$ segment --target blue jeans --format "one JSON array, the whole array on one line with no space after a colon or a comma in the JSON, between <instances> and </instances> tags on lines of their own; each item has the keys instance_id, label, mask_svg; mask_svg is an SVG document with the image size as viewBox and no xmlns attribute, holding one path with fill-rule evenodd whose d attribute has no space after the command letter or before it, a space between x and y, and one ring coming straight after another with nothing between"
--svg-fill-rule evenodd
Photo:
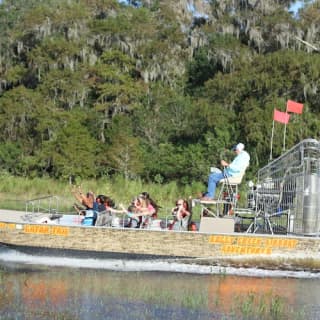
<instances>
[{"instance_id":1,"label":"blue jeans","mask_svg":"<svg viewBox=\"0 0 320 320\"><path fill-rule=\"evenodd\" d=\"M206 192L205 196L212 198L214 198L215 192L218 182L224 178L224 176L223 172L214 172L209 175L208 182L207 194Z\"/></svg>"}]
</instances>

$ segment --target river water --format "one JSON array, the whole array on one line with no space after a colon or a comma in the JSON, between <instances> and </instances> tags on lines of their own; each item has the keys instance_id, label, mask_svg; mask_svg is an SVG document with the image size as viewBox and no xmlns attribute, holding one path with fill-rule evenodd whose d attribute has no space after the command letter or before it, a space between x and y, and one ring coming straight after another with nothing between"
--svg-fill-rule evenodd
<instances>
[{"instance_id":1,"label":"river water","mask_svg":"<svg viewBox=\"0 0 320 320\"><path fill-rule=\"evenodd\" d=\"M0 319L133 319L206 319L320 319L320 273L267 271L251 269L208 268L201 266L192 266L158 260L149 261L137 260L126 261L122 260L114 260L63 258L25 254L0 246Z\"/></svg>"}]
</instances>

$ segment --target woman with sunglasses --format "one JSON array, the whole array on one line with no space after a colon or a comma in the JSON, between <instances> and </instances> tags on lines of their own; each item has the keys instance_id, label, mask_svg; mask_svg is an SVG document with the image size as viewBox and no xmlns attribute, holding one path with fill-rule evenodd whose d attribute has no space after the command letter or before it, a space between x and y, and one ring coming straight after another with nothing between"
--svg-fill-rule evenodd
<instances>
[{"instance_id":1,"label":"woman with sunglasses","mask_svg":"<svg viewBox=\"0 0 320 320\"><path fill-rule=\"evenodd\" d=\"M179 199L176 201L176 205L172 210L172 215L174 216L174 220L172 224L169 227L170 230L184 231L188 231L189 219L190 221L191 214L188 201L184 199Z\"/></svg>"}]
</instances>

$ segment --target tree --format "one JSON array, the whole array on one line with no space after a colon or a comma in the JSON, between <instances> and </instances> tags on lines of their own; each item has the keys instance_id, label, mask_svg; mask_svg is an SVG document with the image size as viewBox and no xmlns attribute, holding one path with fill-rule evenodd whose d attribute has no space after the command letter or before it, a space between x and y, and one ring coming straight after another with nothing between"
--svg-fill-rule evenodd
<instances>
[{"instance_id":1,"label":"tree","mask_svg":"<svg viewBox=\"0 0 320 320\"><path fill-rule=\"evenodd\" d=\"M97 64L92 70L91 80L93 92L96 98L95 106L95 110L101 113L99 126L100 128L100 138L103 143L106 141L105 136L105 130L108 124L115 115L127 113L136 107L144 91L144 86L136 71L133 61L130 57L116 50L111 50L103 54Z\"/></svg>"},{"instance_id":2,"label":"tree","mask_svg":"<svg viewBox=\"0 0 320 320\"><path fill-rule=\"evenodd\" d=\"M114 171L123 174L126 179L137 177L143 172L144 166L142 159L142 150L140 140L132 135L132 124L129 118L125 116L119 115L115 117L113 122L108 131L109 142L106 148L105 158L103 162L110 168L110 171Z\"/></svg>"},{"instance_id":3,"label":"tree","mask_svg":"<svg viewBox=\"0 0 320 320\"><path fill-rule=\"evenodd\" d=\"M34 176L48 174L59 178L72 174L84 176L101 176L120 172L127 178L139 177L161 181L178 180L185 183L206 177L208 167L219 162L233 144L240 141L245 143L252 158L250 169L254 172L269 160L269 140L273 108L277 107L283 111L288 98L305 104L303 115L293 115L287 128L287 143L288 147L307 137L317 137L319 129L319 84L320 56L316 50L305 43L319 44L319 1L309 2L294 18L288 11L292 0L236 1L232 0L212 1L194 1L195 8L206 14L200 17L188 6L190 1L163 1L153 0L131 1L131 5L124 5L115 0L28 0L5 0L0 5L0 85L0 138L2 155L0 167L17 175ZM282 152L281 138L274 142L274 156ZM274 132L280 136L282 127L277 125ZM17 162L12 169L15 156Z\"/></svg>"},{"instance_id":4,"label":"tree","mask_svg":"<svg viewBox=\"0 0 320 320\"><path fill-rule=\"evenodd\" d=\"M89 98L90 89L86 80L86 68L82 68L78 71L72 71L68 69L60 70L56 69L52 70L45 74L44 78L41 84L39 84L38 88L47 101L51 101L54 106L58 109L70 110L78 106L84 109L88 102Z\"/></svg>"},{"instance_id":5,"label":"tree","mask_svg":"<svg viewBox=\"0 0 320 320\"><path fill-rule=\"evenodd\" d=\"M79 176L84 178L97 176L96 163L96 156L99 152L99 147L97 142L90 134L85 126L79 123L78 119L67 117L69 118L56 134L55 138L45 142L43 148L38 155L39 159L40 159L39 166L42 170L57 178L67 178L70 176Z\"/></svg>"}]
</instances>

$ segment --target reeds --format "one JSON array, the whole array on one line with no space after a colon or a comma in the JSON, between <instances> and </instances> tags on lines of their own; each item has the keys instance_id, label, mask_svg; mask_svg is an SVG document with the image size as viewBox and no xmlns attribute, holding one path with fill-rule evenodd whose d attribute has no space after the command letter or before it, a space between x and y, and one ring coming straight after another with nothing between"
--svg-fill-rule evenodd
<instances>
[{"instance_id":1,"label":"reeds","mask_svg":"<svg viewBox=\"0 0 320 320\"><path fill-rule=\"evenodd\" d=\"M200 183L196 183L185 186L180 186L175 182L171 182L166 184L152 183L146 183L139 179L133 180L126 180L120 176L116 176L112 178L108 178L77 181L77 186L80 186L84 192L89 191L93 191L96 195L103 194L110 196L115 200L116 204L122 203L126 206L130 203L132 199L142 192L147 191L156 202L162 208L159 213L160 217L165 217L174 205L177 198L186 198L197 194L205 187ZM75 186L66 181L56 180L48 178L35 178L29 179L21 177L14 177L7 174L2 174L0 188L0 209L24 210L26 201L44 196L53 195L59 197L59 211L64 212L74 212L73 205L75 200L70 190Z\"/></svg>"},{"instance_id":2,"label":"reeds","mask_svg":"<svg viewBox=\"0 0 320 320\"><path fill-rule=\"evenodd\" d=\"M287 303L286 300L278 295L272 294L272 292L261 294L254 292L250 292L243 296L236 296L232 304L234 319L248 319L271 320L280 320L293 319L300 320L305 319L305 315L304 310L294 310L293 306Z\"/></svg>"}]
</instances>

